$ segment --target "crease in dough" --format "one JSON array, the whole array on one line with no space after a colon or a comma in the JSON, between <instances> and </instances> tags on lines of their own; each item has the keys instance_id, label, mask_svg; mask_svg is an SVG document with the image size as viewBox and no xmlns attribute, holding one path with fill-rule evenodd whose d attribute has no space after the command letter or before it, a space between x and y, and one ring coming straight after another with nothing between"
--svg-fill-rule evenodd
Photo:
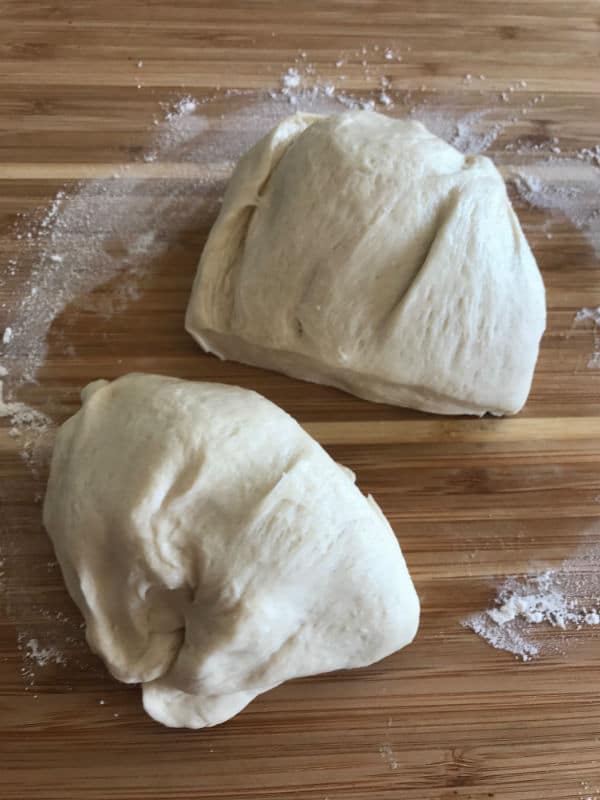
<instances>
[{"instance_id":1,"label":"crease in dough","mask_svg":"<svg viewBox=\"0 0 600 800\"><path fill-rule=\"evenodd\" d=\"M204 349L220 357L279 371L296 378L332 385L369 400L449 414L515 414L522 408L528 396L546 319L544 287L537 265L511 206L502 177L488 157L463 155L415 121L394 119L363 110L327 117L297 114L285 120L241 158L231 178L220 213L204 247L187 308L185 327Z\"/></svg>"},{"instance_id":2,"label":"crease in dough","mask_svg":"<svg viewBox=\"0 0 600 800\"><path fill-rule=\"evenodd\" d=\"M133 373L111 382L98 381L82 390L83 406L58 432L44 505L44 523L52 540L69 591L85 617L87 641L119 681L142 684L144 709L155 719L168 726L200 727L219 724L240 711L257 695L291 678L368 665L407 645L417 633L419 602L395 534L374 500L357 490L354 473L338 464L284 411L252 391L214 383L199 383Z\"/></svg>"}]
</instances>

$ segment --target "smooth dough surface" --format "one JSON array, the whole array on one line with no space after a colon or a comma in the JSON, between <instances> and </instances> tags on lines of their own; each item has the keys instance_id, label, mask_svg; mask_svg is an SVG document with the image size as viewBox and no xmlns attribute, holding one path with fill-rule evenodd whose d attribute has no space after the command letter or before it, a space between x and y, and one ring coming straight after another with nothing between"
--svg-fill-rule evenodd
<instances>
[{"instance_id":1,"label":"smooth dough surface","mask_svg":"<svg viewBox=\"0 0 600 800\"><path fill-rule=\"evenodd\" d=\"M82 392L83 407L60 428L54 450L43 518L52 539L68 589L85 617L87 640L119 681L142 683L145 711L165 725L197 728L221 723L245 707L255 696L291 678L373 663L409 643L417 632L419 602L394 533L376 503L357 489L351 471L339 465L285 412L255 392L214 383L197 383L134 373L112 382L96 381Z\"/></svg>"},{"instance_id":2,"label":"smooth dough surface","mask_svg":"<svg viewBox=\"0 0 600 800\"><path fill-rule=\"evenodd\" d=\"M367 399L440 413L509 414L517 412L527 400L545 319L545 292L538 268L508 199L503 179L489 158L463 155L415 121L397 120L364 110L325 118L299 113L283 121L240 160L229 184L220 213L203 252L186 314L186 328L205 350L226 358L274 369L299 378L335 386Z\"/></svg>"}]
</instances>

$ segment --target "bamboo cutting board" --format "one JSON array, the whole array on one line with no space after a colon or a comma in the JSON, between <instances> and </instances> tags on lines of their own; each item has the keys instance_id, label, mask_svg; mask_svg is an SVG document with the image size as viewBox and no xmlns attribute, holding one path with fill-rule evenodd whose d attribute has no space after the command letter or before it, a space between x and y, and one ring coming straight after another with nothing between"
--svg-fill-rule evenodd
<instances>
[{"instance_id":1,"label":"bamboo cutting board","mask_svg":"<svg viewBox=\"0 0 600 800\"><path fill-rule=\"evenodd\" d=\"M547 213L516 200L516 207L548 286L549 322L528 406L516 419L448 419L364 402L340 392L204 356L182 329L182 317L198 257L215 209L190 226L141 284L139 296L108 320L81 303L69 306L51 326L48 357L36 385L25 386L21 397L62 420L76 409L78 388L90 380L138 370L232 382L257 389L299 419L336 459L356 470L359 486L376 497L398 534L423 605L421 628L414 645L370 668L294 681L262 696L228 724L199 732L166 730L143 715L138 689L116 684L83 645L79 619L65 592L39 519L45 472L32 474L19 455L20 442L0 430L3 590L0 606L0 796L5 800L176 798L212 800L363 800L505 800L581 800L600 796L599 639L590 631L572 634L568 647L524 665L461 627L464 615L490 606L496 580L540 563L557 564L585 541L600 543L600 455L599 370L587 367L595 342L591 327L572 325L577 309L600 305L597 257L583 233L557 212L547 239ZM422 90L425 98L451 90L466 108L476 108L482 83L464 76L485 74L485 91L501 93L510 82L525 81L524 99L544 94L543 110L512 130L532 142L559 135L563 150L575 151L600 139L600 2L331 1L327 2L154 2L146 0L47 2L0 0L0 270L12 258L26 258L26 242L14 236L15 215L48 203L64 183L106 175L144 148L159 103L176 93L206 94L217 87L222 97L205 114L222 112L226 89L273 89L301 49L326 73L343 51L397 45L407 56L392 69L395 90ZM24 658L23 632L63 626L68 663L39 666ZM358 92L371 88L359 63L348 67L347 88ZM0 330L10 322L15 284L0 297Z\"/></svg>"}]
</instances>

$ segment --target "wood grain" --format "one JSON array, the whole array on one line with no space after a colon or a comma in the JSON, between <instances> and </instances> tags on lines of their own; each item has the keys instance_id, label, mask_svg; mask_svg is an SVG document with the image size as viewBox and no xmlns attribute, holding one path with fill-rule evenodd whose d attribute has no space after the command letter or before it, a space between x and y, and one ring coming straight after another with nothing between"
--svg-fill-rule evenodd
<instances>
[{"instance_id":1,"label":"wood grain","mask_svg":"<svg viewBox=\"0 0 600 800\"><path fill-rule=\"evenodd\" d=\"M65 591L39 518L45 475L31 475L6 428L0 430L0 484L5 608L0 613L0 796L5 800L176 798L211 800L452 800L579 800L600 796L600 701L597 690L600 641L591 633L546 636L562 646L530 665L491 648L459 624L465 614L489 605L496 577L521 572L533 563L558 563L583 541L600 544L600 371L586 367L593 347L593 330L571 324L579 307L600 305L597 259L585 238L567 219L554 218L552 241L543 234L547 215L515 199L516 208L543 271L548 292L549 322L529 404L519 417L506 420L447 419L368 403L339 392L202 355L182 329L182 318L197 259L212 218L189 231L143 283L140 298L107 321L82 304L68 308L51 327L48 358L37 385L27 386L24 397L62 420L76 409L80 385L101 375L110 378L134 369L237 383L257 389L295 415L334 457L356 470L361 488L377 498L398 534L423 604L422 626L415 644L371 668L295 681L262 696L234 720L215 729L197 732L166 730L143 715L138 689L116 684L84 646L77 613ZM17 214L46 204L66 182L104 177L142 152L158 103L186 90L194 94L274 87L302 48L325 76L341 53L372 45L402 47L406 60L389 68L394 88L453 93L464 109L477 108L481 83L465 84L464 74L486 74L485 91L502 91L508 82L527 81L526 98L544 92L543 110L512 126L511 138L560 136L562 149L573 152L599 140L600 2L590 1L389 0L313 2L62 1L0 0L0 264L24 252L12 229ZM29 681L16 640L24 625L43 634L57 616L68 643L68 665L48 665ZM135 164L135 175L174 180L185 178L180 165ZM348 89L369 89L358 61L348 66ZM0 330L9 321L15 286L0 296ZM224 181L228 165L213 163L210 179ZM143 59L142 87L138 90L135 63Z\"/></svg>"}]
</instances>

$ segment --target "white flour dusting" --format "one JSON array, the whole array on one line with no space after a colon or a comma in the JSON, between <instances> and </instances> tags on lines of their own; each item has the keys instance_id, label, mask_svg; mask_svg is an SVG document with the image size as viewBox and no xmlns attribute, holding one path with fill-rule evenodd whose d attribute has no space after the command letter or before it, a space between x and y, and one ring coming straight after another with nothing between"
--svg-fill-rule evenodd
<instances>
[{"instance_id":1,"label":"white flour dusting","mask_svg":"<svg viewBox=\"0 0 600 800\"><path fill-rule=\"evenodd\" d=\"M355 50L344 53L334 64L328 75L324 76L319 74L314 64L310 62L305 51L301 51L295 61L294 66L289 68L282 74L280 90L269 91L270 98L275 99L281 96L292 106L306 105L328 97L348 110L373 110L377 108L388 110L394 107L398 97L403 97L407 94L393 91L393 75L390 71L392 66L391 62L399 62L403 60L399 52L390 47L384 48L378 45L373 45L368 48L364 46ZM359 74L360 80L367 88L360 93L350 91L349 87Z\"/></svg>"},{"instance_id":2,"label":"white flour dusting","mask_svg":"<svg viewBox=\"0 0 600 800\"><path fill-rule=\"evenodd\" d=\"M17 636L17 648L23 655L23 662L20 672L27 689L36 686L36 678L39 673L39 669L55 665L62 667L68 666L68 659L63 651L64 641L61 646L46 644L41 646L40 641L22 630Z\"/></svg>"},{"instance_id":3,"label":"white flour dusting","mask_svg":"<svg viewBox=\"0 0 600 800\"><path fill-rule=\"evenodd\" d=\"M400 764L392 747L389 743L383 743L379 748L380 757L385 761L391 770L396 770L399 768Z\"/></svg>"},{"instance_id":4,"label":"white flour dusting","mask_svg":"<svg viewBox=\"0 0 600 800\"><path fill-rule=\"evenodd\" d=\"M550 648L539 635L539 631L552 627L563 631L595 628L600 632L600 548L581 549L558 568L520 577L510 577L498 588L493 607L470 616L462 622L494 647L514 654L523 661L529 661L538 657ZM568 641L562 638L559 645L566 649ZM557 638L552 637L552 646L557 647Z\"/></svg>"},{"instance_id":5,"label":"white flour dusting","mask_svg":"<svg viewBox=\"0 0 600 800\"><path fill-rule=\"evenodd\" d=\"M596 144L595 146L588 148L581 148L577 150L575 155L577 159L582 160L600 167L600 144Z\"/></svg>"},{"instance_id":6,"label":"white flour dusting","mask_svg":"<svg viewBox=\"0 0 600 800\"><path fill-rule=\"evenodd\" d=\"M41 647L37 639L32 638L22 643L26 653L26 658L32 660L39 666L44 666L50 663L65 664L65 655L56 647Z\"/></svg>"},{"instance_id":7,"label":"white flour dusting","mask_svg":"<svg viewBox=\"0 0 600 800\"><path fill-rule=\"evenodd\" d=\"M131 176L134 164L116 169L112 177L83 182L69 190L60 190L46 211L19 219L15 233L25 244L25 256L16 264L15 279L6 286L12 292L11 325L6 328L3 340L2 363L8 370L12 387L34 381L47 353L47 335L56 317L76 299L88 294L121 273L126 277L110 296L96 300L96 310L107 315L123 308L136 297L140 280L168 244L168 236L190 221L190 216L198 210L198 202L193 202L194 189L200 202L203 194L194 179L168 183L150 174L144 177ZM184 118L196 109L196 103L185 97L166 116L166 128L176 135ZM163 146L163 155L168 157L170 148Z\"/></svg>"},{"instance_id":8,"label":"white flour dusting","mask_svg":"<svg viewBox=\"0 0 600 800\"><path fill-rule=\"evenodd\" d=\"M67 665L67 658L59 647L55 645L41 645L37 638L29 637L27 633L21 631L17 637L17 644L18 648L23 654L23 663L20 670L22 678L26 684L27 689L36 685L36 676L37 668L42 668L52 665L58 665L63 667Z\"/></svg>"},{"instance_id":9,"label":"white flour dusting","mask_svg":"<svg viewBox=\"0 0 600 800\"><path fill-rule=\"evenodd\" d=\"M588 368L600 368L600 306L593 308L583 308L578 311L574 318L574 323L592 323L593 327L594 342L594 346L592 354L587 364Z\"/></svg>"},{"instance_id":10,"label":"white flour dusting","mask_svg":"<svg viewBox=\"0 0 600 800\"><path fill-rule=\"evenodd\" d=\"M590 320L596 325L600 325L600 306L595 308L583 308L578 311L575 316L575 321L577 322L585 320Z\"/></svg>"},{"instance_id":11,"label":"white flour dusting","mask_svg":"<svg viewBox=\"0 0 600 800\"><path fill-rule=\"evenodd\" d=\"M163 117L154 119L155 136L139 160L146 170L135 163L116 168L110 177L92 179L60 191L44 212L20 218L15 233L26 251L0 283L15 296L3 336L3 362L9 369L11 387L34 380L47 352L47 334L57 316L79 297L88 296L87 308L108 315L122 309L137 296L144 276L184 229L207 212L205 199L225 182L238 156L279 119L289 113L287 106L325 113L346 108L400 109L400 115L411 114L464 152L484 152L528 110L543 102L543 94L524 100L522 107L504 112L494 93L484 94L478 108L465 108L460 95L438 96L434 92L398 90L394 85L403 68L401 48L372 44L340 55L326 75L321 75L303 50L292 65L282 72L279 87L265 94L237 91L197 99L187 94L164 107ZM502 159L527 152L531 164L512 173L523 198L535 206L567 215L579 228L593 229L597 221L598 170L590 166L596 145L580 150L577 175L571 168L565 177L564 161L556 156L545 164L532 157L558 149L556 136L528 151L526 144L500 153ZM90 292L118 276L120 280L111 294L89 299ZM524 81L515 81L506 88L516 99L525 88ZM359 95L348 90L357 77L369 88ZM201 163L204 169L194 173L189 162ZM210 116L202 112L209 104L213 107Z\"/></svg>"},{"instance_id":12,"label":"white flour dusting","mask_svg":"<svg viewBox=\"0 0 600 800\"><path fill-rule=\"evenodd\" d=\"M5 375L0 375L0 418L8 418L10 426L8 432L10 437L19 441L19 452L21 457L31 469L33 474L37 476L41 467L46 463L48 451L47 440L52 434L52 420L47 414L20 401L6 403L3 398L3 386L2 379Z\"/></svg>"},{"instance_id":13,"label":"white flour dusting","mask_svg":"<svg viewBox=\"0 0 600 800\"><path fill-rule=\"evenodd\" d=\"M600 256L600 169L590 164L565 157L554 156L528 165L522 165L514 168L511 176L519 194L531 206L548 211L553 215L559 214L565 217L578 229L582 231L591 245L596 256Z\"/></svg>"},{"instance_id":14,"label":"white flour dusting","mask_svg":"<svg viewBox=\"0 0 600 800\"><path fill-rule=\"evenodd\" d=\"M597 787L586 780L587 781L581 781L580 783L582 790L579 795L579 800L599 800L600 796L600 791Z\"/></svg>"},{"instance_id":15,"label":"white flour dusting","mask_svg":"<svg viewBox=\"0 0 600 800\"><path fill-rule=\"evenodd\" d=\"M418 119L464 152L487 152L492 146L502 173L514 177L522 199L548 214L546 225L558 214L566 216L595 243L600 146L591 144L568 157L553 134L530 143L509 136L532 122L545 97L528 93L524 81L515 80L499 93L486 89L486 76L474 70L458 81L454 94L442 93L423 84L406 90L404 70L413 57L410 48L383 43L342 53L329 68L318 69L304 50L282 72L276 86L269 92L229 90L200 98L185 94L162 106L162 112L151 123L148 145L134 162L61 188L46 209L19 217L14 233L20 245L18 258L10 258L0 278L0 290L13 300L0 309L0 375L5 375L7 402L0 400L0 414L9 420L9 433L32 472L31 500L39 503L53 432L50 408L34 409L19 398L19 390L37 382L47 354L50 331L54 346L76 355L68 326L60 321L61 313L74 306L105 320L121 312L142 292L147 276L158 270L186 232L206 228L217 212L224 187L238 157L279 120L296 109L328 114L347 109L373 109ZM50 611L36 605L37 627L29 623L38 582L32 565L22 556L21 532L8 520L0 530L1 582L10 619L16 625L29 670L60 662L56 641L61 638L71 647L84 647L80 630ZM479 631L517 652L533 658L540 646L525 636L533 621L525 619L527 607L507 595L496 611L513 619L500 623L486 613ZM39 524L37 552L51 551ZM143 62L138 60L136 81L139 88ZM530 613L549 617L550 610L541 608ZM383 753L393 770L393 754Z\"/></svg>"},{"instance_id":16,"label":"white flour dusting","mask_svg":"<svg viewBox=\"0 0 600 800\"><path fill-rule=\"evenodd\" d=\"M250 102L244 93L233 93L224 98L180 98L165 109L164 118L153 126L152 142L138 162L117 168L107 177L94 178L60 190L46 209L20 218L14 232L21 246L19 257L10 260L8 270L0 276L0 287L13 301L1 312L6 315L1 352L0 416L8 421L8 435L15 440L16 451L31 469L30 504L38 513L54 434L53 422L46 408L35 408L19 399L19 392L36 383L48 349L48 335L52 329L54 343L73 356L76 348L69 340L69 327L56 322L64 310L73 305L107 320L124 310L136 297L146 276L159 267L168 249L180 247L182 236L199 228L216 215L222 190L238 156L290 110L284 99L253 98ZM65 620L53 605L55 595L40 592L37 568L27 553L51 553L51 546L39 523L29 522L25 547L20 517L13 522L7 513L0 526L1 585L6 615L16 627L23 659L23 676L27 688L38 685L42 673L74 650L86 653L80 629ZM0 489L1 499L11 503L11 484L5 481ZM225 123L221 112L200 113L210 103L227 110ZM109 289L94 295L95 288L109 284ZM80 657L89 669L89 655ZM6 389L7 401L2 399L1 389ZM55 585L62 585L56 570Z\"/></svg>"}]
</instances>

